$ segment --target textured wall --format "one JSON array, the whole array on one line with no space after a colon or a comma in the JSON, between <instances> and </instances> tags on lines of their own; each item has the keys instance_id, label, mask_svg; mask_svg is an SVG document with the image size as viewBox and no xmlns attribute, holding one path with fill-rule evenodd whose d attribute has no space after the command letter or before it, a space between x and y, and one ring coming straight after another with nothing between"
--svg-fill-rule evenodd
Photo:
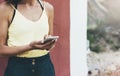
<instances>
[{"instance_id":1,"label":"textured wall","mask_svg":"<svg viewBox=\"0 0 120 76\"><path fill-rule=\"evenodd\" d=\"M69 5L70 3L69 2L71 1L67 0L62 1L60 0L46 0L48 1L52 4L54 5L55 14L54 27L54 33L55 35L59 35L60 37L57 44L56 43L56 47L52 50L51 55L52 60L54 64L56 73L56 76L70 76L70 58L69 54L70 56L69 38L69 32L70 20ZM4 71L7 63L7 59L5 58L0 58L0 76L3 76ZM0 0L0 1L4 1L2 0Z\"/></svg>"}]
</instances>

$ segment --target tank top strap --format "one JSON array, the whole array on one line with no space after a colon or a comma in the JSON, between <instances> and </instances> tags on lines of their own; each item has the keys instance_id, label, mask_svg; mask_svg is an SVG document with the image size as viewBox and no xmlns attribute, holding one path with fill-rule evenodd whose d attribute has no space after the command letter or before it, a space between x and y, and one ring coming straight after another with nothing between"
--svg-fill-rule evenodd
<instances>
[{"instance_id":1,"label":"tank top strap","mask_svg":"<svg viewBox=\"0 0 120 76\"><path fill-rule=\"evenodd\" d=\"M43 0L43 5L40 0L38 0L39 3L43 11L44 9L44 2Z\"/></svg>"},{"instance_id":2,"label":"tank top strap","mask_svg":"<svg viewBox=\"0 0 120 76\"><path fill-rule=\"evenodd\" d=\"M10 20L10 24L11 24L14 18L16 11L17 7L17 3L15 3L15 5L10 4L10 6L14 9L11 21Z\"/></svg>"},{"instance_id":3,"label":"tank top strap","mask_svg":"<svg viewBox=\"0 0 120 76\"><path fill-rule=\"evenodd\" d=\"M15 5L11 4L10 5L15 11L17 8L18 3L13 4Z\"/></svg>"}]
</instances>

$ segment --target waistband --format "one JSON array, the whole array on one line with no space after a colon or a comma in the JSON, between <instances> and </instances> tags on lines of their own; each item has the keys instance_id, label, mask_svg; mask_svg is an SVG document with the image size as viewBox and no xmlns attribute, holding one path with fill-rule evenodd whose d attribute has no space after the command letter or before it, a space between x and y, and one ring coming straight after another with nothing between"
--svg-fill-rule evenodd
<instances>
[{"instance_id":1,"label":"waistband","mask_svg":"<svg viewBox=\"0 0 120 76\"><path fill-rule=\"evenodd\" d=\"M26 63L24 64L31 63L33 61L40 63L44 62L48 60L50 60L50 56L49 53L43 56L31 58L18 57L13 56L15 57L10 57L8 61L8 63Z\"/></svg>"}]
</instances>

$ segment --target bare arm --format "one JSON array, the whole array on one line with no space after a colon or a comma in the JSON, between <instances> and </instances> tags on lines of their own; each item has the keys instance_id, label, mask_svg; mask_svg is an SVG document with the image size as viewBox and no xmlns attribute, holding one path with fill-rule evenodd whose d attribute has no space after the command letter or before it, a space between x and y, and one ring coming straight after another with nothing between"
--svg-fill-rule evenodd
<instances>
[{"instance_id":1,"label":"bare arm","mask_svg":"<svg viewBox=\"0 0 120 76\"><path fill-rule=\"evenodd\" d=\"M9 56L19 54L28 50L33 49L28 45L21 46L15 47L11 47L7 46L7 36L9 21L9 15L8 17L9 13L8 6L4 5L6 4L1 4L0 7L0 55L3 56Z\"/></svg>"},{"instance_id":2,"label":"bare arm","mask_svg":"<svg viewBox=\"0 0 120 76\"><path fill-rule=\"evenodd\" d=\"M7 18L1 17L1 14L0 17L0 55L5 56L9 56L18 54L26 51L26 50L30 50L32 48L28 45L16 47L11 47L7 46L6 42L7 38L7 37L8 23L6 19Z\"/></svg>"},{"instance_id":3,"label":"bare arm","mask_svg":"<svg viewBox=\"0 0 120 76\"><path fill-rule=\"evenodd\" d=\"M49 35L53 35L53 28L54 16L54 8L50 3L46 2L45 3L45 8L47 13L49 26ZM47 48L47 50L51 50L55 45L55 44L57 41L58 40L54 40L52 44L50 44Z\"/></svg>"},{"instance_id":4,"label":"bare arm","mask_svg":"<svg viewBox=\"0 0 120 76\"><path fill-rule=\"evenodd\" d=\"M49 25L50 28L48 29L50 29L49 34L49 35L53 35L53 26L54 14L54 7L50 4L46 2L45 5L46 10L47 12Z\"/></svg>"}]
</instances>

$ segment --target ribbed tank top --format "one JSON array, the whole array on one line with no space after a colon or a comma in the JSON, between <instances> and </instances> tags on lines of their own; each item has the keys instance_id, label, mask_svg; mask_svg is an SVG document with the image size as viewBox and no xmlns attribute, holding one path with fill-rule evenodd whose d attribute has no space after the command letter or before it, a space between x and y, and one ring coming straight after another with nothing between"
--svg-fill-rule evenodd
<instances>
[{"instance_id":1,"label":"ribbed tank top","mask_svg":"<svg viewBox=\"0 0 120 76\"><path fill-rule=\"evenodd\" d=\"M9 27L8 32L8 42L7 40L8 46L20 46L28 44L32 42L33 41L39 41L43 39L45 35L48 35L49 31L49 26L48 19L45 9L44 9L40 18L38 18L40 19L36 21L32 21L28 19L24 16L16 9L16 12L13 20ZM45 50L40 50L37 49L33 50L27 51L21 54L17 55L19 57L24 57L28 58L33 57L39 57L47 54L49 51Z\"/></svg>"}]
</instances>

